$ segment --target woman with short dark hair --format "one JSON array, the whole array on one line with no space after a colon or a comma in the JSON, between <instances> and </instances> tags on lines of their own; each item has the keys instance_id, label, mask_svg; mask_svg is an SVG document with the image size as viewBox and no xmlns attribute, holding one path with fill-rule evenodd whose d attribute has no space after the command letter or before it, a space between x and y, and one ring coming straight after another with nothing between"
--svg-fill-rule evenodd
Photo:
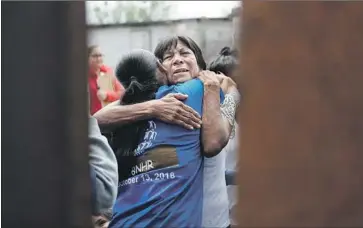
<instances>
[{"instance_id":1,"label":"woman with short dark hair","mask_svg":"<svg viewBox=\"0 0 363 228\"><path fill-rule=\"evenodd\" d=\"M146 121L142 120L119 128L113 132L112 144L118 160L120 181L118 195L114 209L114 215L109 227L200 227L202 222L203 176L203 155L211 157L219 153L228 141L231 128L228 121L221 115L220 104L224 97L220 85L226 78L204 70L206 66L200 50L192 39L185 37L173 37L160 42L155 51L155 56L145 51L139 51L133 52L122 59L116 71L116 75L127 90L121 101L125 106L153 99L159 99L170 93L182 93L188 96L185 102L202 116L203 124L201 129L186 129L176 125L171 125L155 119ZM164 73L168 85L158 87L157 80L160 76L156 73L159 65L159 71ZM225 83L225 93L229 93L236 85Z\"/></svg>"}]
</instances>

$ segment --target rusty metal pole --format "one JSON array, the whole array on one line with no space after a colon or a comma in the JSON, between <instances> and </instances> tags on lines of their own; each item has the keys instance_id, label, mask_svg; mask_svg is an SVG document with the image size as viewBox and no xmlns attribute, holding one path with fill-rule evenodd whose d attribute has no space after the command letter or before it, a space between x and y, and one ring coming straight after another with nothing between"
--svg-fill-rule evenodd
<instances>
[{"instance_id":1,"label":"rusty metal pole","mask_svg":"<svg viewBox=\"0 0 363 228\"><path fill-rule=\"evenodd\" d=\"M288 2L244 1L242 17L241 64L243 77L239 77L239 84L244 90L244 103L241 107L240 122L243 127L240 142L239 197L239 227L363 227L363 40L363 2Z\"/></svg>"},{"instance_id":2,"label":"rusty metal pole","mask_svg":"<svg viewBox=\"0 0 363 228\"><path fill-rule=\"evenodd\" d=\"M2 125L2 226L7 227L91 227L90 190L88 163L88 136L86 59L86 40L85 9L84 2L2 2Z\"/></svg>"}]
</instances>

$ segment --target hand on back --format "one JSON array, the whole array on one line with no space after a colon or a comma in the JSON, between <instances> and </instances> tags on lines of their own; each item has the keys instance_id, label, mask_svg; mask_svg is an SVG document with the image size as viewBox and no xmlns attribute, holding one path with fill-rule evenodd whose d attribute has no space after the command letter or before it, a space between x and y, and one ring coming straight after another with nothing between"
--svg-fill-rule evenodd
<instances>
[{"instance_id":1,"label":"hand on back","mask_svg":"<svg viewBox=\"0 0 363 228\"><path fill-rule=\"evenodd\" d=\"M153 106L155 110L154 112L156 118L168 123L175 124L179 125L188 129L193 129L201 127L201 118L199 114L189 106L185 105L182 101L188 98L188 96L183 94L177 93L169 94L162 98L157 100L153 100Z\"/></svg>"}]
</instances>

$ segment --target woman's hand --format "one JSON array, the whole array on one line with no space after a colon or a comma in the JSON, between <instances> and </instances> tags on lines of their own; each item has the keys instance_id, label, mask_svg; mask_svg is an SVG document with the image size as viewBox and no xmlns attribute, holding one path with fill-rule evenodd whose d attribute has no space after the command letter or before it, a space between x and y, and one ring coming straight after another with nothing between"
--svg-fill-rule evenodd
<instances>
[{"instance_id":1,"label":"woman's hand","mask_svg":"<svg viewBox=\"0 0 363 228\"><path fill-rule=\"evenodd\" d=\"M237 90L237 86L235 82L230 78L226 76L222 73L218 73L218 74L214 72L206 70L207 71L204 71L200 72L199 79L203 82L205 87L207 86L210 87L212 86L216 88L221 88L225 94L229 93L233 91Z\"/></svg>"},{"instance_id":2,"label":"woman's hand","mask_svg":"<svg viewBox=\"0 0 363 228\"><path fill-rule=\"evenodd\" d=\"M221 83L221 87L224 93L227 94L237 91L237 85L231 78L226 76L222 73L221 73L216 74L216 75Z\"/></svg>"},{"instance_id":3,"label":"woman's hand","mask_svg":"<svg viewBox=\"0 0 363 228\"><path fill-rule=\"evenodd\" d=\"M200 128L202 123L200 115L194 110L190 107L186 105L181 101L187 99L187 95L176 93L172 93L174 94L169 94L162 98L161 99L153 100L151 106L153 111L152 112L154 117L168 123L175 124L179 125L185 128L190 129Z\"/></svg>"},{"instance_id":4,"label":"woman's hand","mask_svg":"<svg viewBox=\"0 0 363 228\"><path fill-rule=\"evenodd\" d=\"M99 124L104 130L112 128L113 126L117 126L139 120L146 119L155 118L171 124L176 124L188 129L193 129L200 128L202 123L200 115L190 107L181 102L188 98L188 96L180 93L171 93L160 99L152 100L138 104L122 106L119 101L113 102L104 107L93 115L97 119Z\"/></svg>"},{"instance_id":5,"label":"woman's hand","mask_svg":"<svg viewBox=\"0 0 363 228\"><path fill-rule=\"evenodd\" d=\"M198 77L203 83L205 88L209 88L220 89L220 87L222 83L222 78L217 76L217 74L211 71L205 70L206 71L201 71Z\"/></svg>"}]
</instances>

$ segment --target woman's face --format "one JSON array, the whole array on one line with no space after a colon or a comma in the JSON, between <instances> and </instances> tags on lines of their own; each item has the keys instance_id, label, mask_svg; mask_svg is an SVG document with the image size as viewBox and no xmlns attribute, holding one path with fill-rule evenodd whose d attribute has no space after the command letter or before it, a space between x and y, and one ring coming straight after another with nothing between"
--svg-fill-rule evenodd
<instances>
[{"instance_id":1,"label":"woman's face","mask_svg":"<svg viewBox=\"0 0 363 228\"><path fill-rule=\"evenodd\" d=\"M89 59L89 66L93 69L98 69L102 66L103 62L103 55L99 47L95 47L90 54Z\"/></svg>"},{"instance_id":2,"label":"woman's face","mask_svg":"<svg viewBox=\"0 0 363 228\"><path fill-rule=\"evenodd\" d=\"M192 50L187 47L186 45L179 41L178 42L175 48L173 47L164 54L162 61L162 63L165 68L167 72L167 77L168 83L173 84L184 82L189 80L198 76L200 70L198 66L196 58Z\"/></svg>"}]
</instances>

